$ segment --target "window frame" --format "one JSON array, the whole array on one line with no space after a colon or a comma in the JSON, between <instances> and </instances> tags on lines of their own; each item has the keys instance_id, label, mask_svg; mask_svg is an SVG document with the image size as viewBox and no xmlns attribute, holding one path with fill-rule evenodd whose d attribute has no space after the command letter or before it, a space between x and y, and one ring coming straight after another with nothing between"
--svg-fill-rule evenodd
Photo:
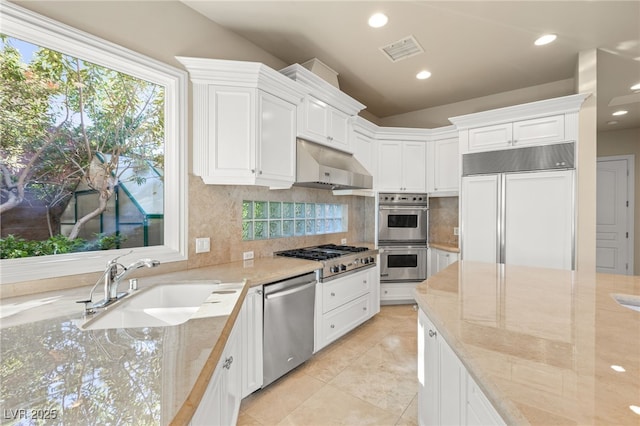
<instances>
[{"instance_id":1,"label":"window frame","mask_svg":"<svg viewBox=\"0 0 640 426\"><path fill-rule=\"evenodd\" d=\"M0 1L0 33L48 48L158 84L165 88L165 154L164 245L158 246L32 257L28 258L0 260L0 285L12 283L102 271L109 259L132 252L123 263L146 257L156 259L163 263L187 260L187 215L188 211L187 196L187 112L188 74L184 71L161 62L10 3Z\"/></svg>"}]
</instances>

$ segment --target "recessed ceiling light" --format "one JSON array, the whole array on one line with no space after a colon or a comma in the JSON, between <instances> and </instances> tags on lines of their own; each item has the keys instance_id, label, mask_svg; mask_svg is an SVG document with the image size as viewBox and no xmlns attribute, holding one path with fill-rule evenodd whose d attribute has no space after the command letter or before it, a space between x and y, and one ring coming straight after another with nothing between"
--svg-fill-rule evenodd
<instances>
[{"instance_id":1,"label":"recessed ceiling light","mask_svg":"<svg viewBox=\"0 0 640 426\"><path fill-rule=\"evenodd\" d=\"M613 125L618 124L618 121L614 120L610 121L609 121L605 124L609 125Z\"/></svg>"},{"instance_id":2,"label":"recessed ceiling light","mask_svg":"<svg viewBox=\"0 0 640 426\"><path fill-rule=\"evenodd\" d=\"M548 44L556 40L557 36L558 35L552 34L547 34L538 38L534 43L536 46L540 46Z\"/></svg>"},{"instance_id":3,"label":"recessed ceiling light","mask_svg":"<svg viewBox=\"0 0 640 426\"><path fill-rule=\"evenodd\" d=\"M368 22L369 26L370 26L374 28L378 28L382 27L387 24L388 20L388 18L385 14L381 13L376 13L369 18Z\"/></svg>"},{"instance_id":4,"label":"recessed ceiling light","mask_svg":"<svg viewBox=\"0 0 640 426\"><path fill-rule=\"evenodd\" d=\"M624 115L628 113L628 111L624 110L619 110L612 113L613 116L620 116Z\"/></svg>"},{"instance_id":5,"label":"recessed ceiling light","mask_svg":"<svg viewBox=\"0 0 640 426\"><path fill-rule=\"evenodd\" d=\"M629 406L629 408L635 413L640 415L640 407L633 405Z\"/></svg>"},{"instance_id":6,"label":"recessed ceiling light","mask_svg":"<svg viewBox=\"0 0 640 426\"><path fill-rule=\"evenodd\" d=\"M432 74L428 71L424 70L422 71L420 71L416 76L416 78L421 80L428 79L431 75Z\"/></svg>"},{"instance_id":7,"label":"recessed ceiling light","mask_svg":"<svg viewBox=\"0 0 640 426\"><path fill-rule=\"evenodd\" d=\"M619 372L623 372L627 371L622 367L617 365L612 365L611 367L614 371Z\"/></svg>"},{"instance_id":8,"label":"recessed ceiling light","mask_svg":"<svg viewBox=\"0 0 640 426\"><path fill-rule=\"evenodd\" d=\"M635 91L640 90L640 83L638 83L630 87L630 90Z\"/></svg>"}]
</instances>

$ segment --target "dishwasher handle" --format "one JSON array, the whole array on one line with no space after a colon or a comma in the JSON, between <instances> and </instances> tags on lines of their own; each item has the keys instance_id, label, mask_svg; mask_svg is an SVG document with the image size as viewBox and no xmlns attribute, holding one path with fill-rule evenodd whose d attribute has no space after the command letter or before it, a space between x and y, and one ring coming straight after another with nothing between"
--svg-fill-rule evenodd
<instances>
[{"instance_id":1,"label":"dishwasher handle","mask_svg":"<svg viewBox=\"0 0 640 426\"><path fill-rule=\"evenodd\" d=\"M318 282L315 280L310 282L295 286L286 288L286 289L272 293L265 293L264 298L267 300L277 298L296 293L303 291L310 287L315 285Z\"/></svg>"}]
</instances>

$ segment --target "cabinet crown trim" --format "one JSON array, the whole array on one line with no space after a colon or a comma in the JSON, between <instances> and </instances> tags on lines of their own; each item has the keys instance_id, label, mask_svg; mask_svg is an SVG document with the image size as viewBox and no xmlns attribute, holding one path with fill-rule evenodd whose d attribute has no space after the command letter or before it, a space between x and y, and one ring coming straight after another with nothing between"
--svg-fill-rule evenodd
<instances>
[{"instance_id":1,"label":"cabinet crown trim","mask_svg":"<svg viewBox=\"0 0 640 426\"><path fill-rule=\"evenodd\" d=\"M306 89L301 85L284 76L277 71L262 63L256 62L225 60L204 58L175 56L177 60L184 65L188 72L192 83L197 84L257 88L296 105L300 105L306 93Z\"/></svg>"},{"instance_id":2,"label":"cabinet crown trim","mask_svg":"<svg viewBox=\"0 0 640 426\"><path fill-rule=\"evenodd\" d=\"M366 106L340 90L309 70L299 64L293 64L279 71L281 74L303 85L307 88L307 93L332 106L350 115L355 115L362 110L366 108Z\"/></svg>"},{"instance_id":3,"label":"cabinet crown trim","mask_svg":"<svg viewBox=\"0 0 640 426\"><path fill-rule=\"evenodd\" d=\"M460 130L472 127L483 126L513 121L566 113L575 113L579 111L581 106L585 99L591 95L590 93L582 93L572 95L544 100L485 111L449 118L449 120Z\"/></svg>"}]
</instances>

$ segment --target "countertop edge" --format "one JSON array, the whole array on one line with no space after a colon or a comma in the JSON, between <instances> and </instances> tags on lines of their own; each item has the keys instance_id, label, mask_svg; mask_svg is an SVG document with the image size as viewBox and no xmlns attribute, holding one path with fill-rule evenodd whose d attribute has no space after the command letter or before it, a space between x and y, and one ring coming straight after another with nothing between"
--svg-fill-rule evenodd
<instances>
[{"instance_id":1,"label":"countertop edge","mask_svg":"<svg viewBox=\"0 0 640 426\"><path fill-rule=\"evenodd\" d=\"M454 253L460 253L460 251L459 246L453 244L447 243L430 242L428 247L432 248L449 252Z\"/></svg>"},{"instance_id":2,"label":"countertop edge","mask_svg":"<svg viewBox=\"0 0 640 426\"><path fill-rule=\"evenodd\" d=\"M202 400L209 384L215 373L226 344L235 324L243 305L250 286L245 284L241 294L236 302L234 308L229 316L220 336L212 350L191 391L169 425L183 425L188 424L191 420Z\"/></svg>"}]
</instances>

